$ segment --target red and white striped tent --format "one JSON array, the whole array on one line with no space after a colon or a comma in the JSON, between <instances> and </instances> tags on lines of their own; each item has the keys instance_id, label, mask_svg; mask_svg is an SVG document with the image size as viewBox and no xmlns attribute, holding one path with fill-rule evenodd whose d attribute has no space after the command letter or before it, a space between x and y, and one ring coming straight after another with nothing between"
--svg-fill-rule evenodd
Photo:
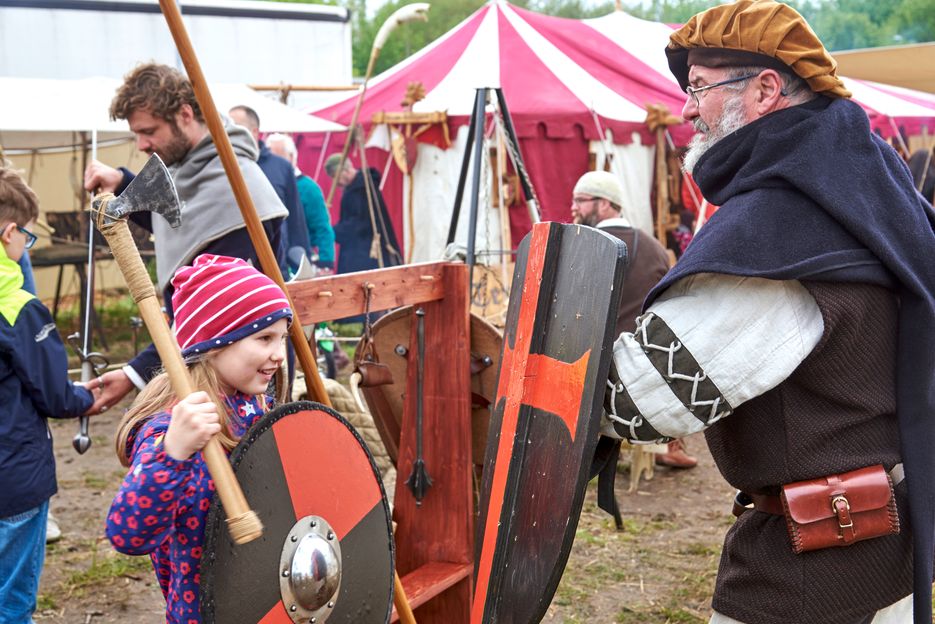
<instances>
[{"instance_id":1,"label":"red and white striped tent","mask_svg":"<svg viewBox=\"0 0 935 624\"><path fill-rule=\"evenodd\" d=\"M480 87L502 87L544 220L568 221L572 186L596 159L599 167L610 154L611 168L621 179L627 194L623 211L636 225L652 231L650 201L654 139L644 124L647 104L662 104L678 115L686 98L669 72L663 52L672 26L639 19L621 12L590 20L575 20L542 15L501 1L492 1L424 49L370 81L360 117L366 128L374 112L403 110L400 103L410 82L420 81L427 96L413 107L415 111L447 111L451 149L440 149L440 132L423 133L413 177L412 216L404 219L404 179L393 165L385 168L389 176L384 191L397 232L401 231L412 260L436 259L443 251L475 90ZM890 137L899 126L914 134L924 125L935 130L935 96L861 81L846 81L880 133ZM348 125L357 96L313 112L318 116ZM510 218L514 243L529 230L529 218L524 208L511 210ZM304 143L301 166L313 172L320 161L320 144ZM684 144L691 132L687 124L671 129L676 143ZM370 166L386 164L386 152L367 150ZM477 244L494 248L508 244L495 235ZM329 154L341 148L333 136L326 150ZM332 182L322 174L317 177L326 191ZM478 226L481 238L491 228ZM459 227L460 238L467 228Z\"/></svg>"}]
</instances>

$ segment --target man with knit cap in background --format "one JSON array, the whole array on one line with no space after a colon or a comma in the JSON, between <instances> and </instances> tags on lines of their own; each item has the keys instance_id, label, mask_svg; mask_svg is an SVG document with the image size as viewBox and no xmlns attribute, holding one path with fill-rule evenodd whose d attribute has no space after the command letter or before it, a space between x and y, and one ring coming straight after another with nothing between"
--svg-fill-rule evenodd
<instances>
[{"instance_id":1,"label":"man with knit cap in background","mask_svg":"<svg viewBox=\"0 0 935 624\"><path fill-rule=\"evenodd\" d=\"M615 324L616 335L633 328L647 293L659 282L669 269L669 257L665 248L653 237L632 226L622 213L623 190L619 181L614 174L604 171L586 172L577 182L573 192L572 213L573 221L602 230L626 243L628 263ZM680 439L669 442L666 454L656 454L655 460L657 464L675 468L693 468L697 463L697 459L688 455L685 450L684 442Z\"/></svg>"},{"instance_id":2,"label":"man with knit cap in background","mask_svg":"<svg viewBox=\"0 0 935 624\"><path fill-rule=\"evenodd\" d=\"M738 489L737 521L727 532L714 592L712 622L719 624L839 624L930 623L935 506L935 269L927 253L935 247L935 214L915 191L907 169L894 150L870 130L868 119L836 75L836 64L803 18L790 7L770 0L743 0L699 13L672 34L666 51L670 68L687 94L682 114L697 130L684 163L709 201L720 206L670 272L649 294L635 332L621 334L616 342L605 403L604 434L644 441L665 440L704 430L710 450L724 478ZM788 511L798 483L811 480L809 514ZM877 474L871 497L855 486L853 471ZM877 531L863 520L873 509L885 519ZM823 538L812 549L800 538L810 528ZM889 504L894 498L899 527Z\"/></svg>"}]
</instances>

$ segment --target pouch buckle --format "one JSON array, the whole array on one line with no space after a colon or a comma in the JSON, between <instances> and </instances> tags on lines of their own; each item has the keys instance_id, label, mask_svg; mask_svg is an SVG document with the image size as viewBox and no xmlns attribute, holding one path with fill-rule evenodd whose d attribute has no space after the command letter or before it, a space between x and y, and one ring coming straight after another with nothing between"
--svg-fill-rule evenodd
<instances>
[{"instance_id":1,"label":"pouch buckle","mask_svg":"<svg viewBox=\"0 0 935 624\"><path fill-rule=\"evenodd\" d=\"M839 539L844 539L844 529L851 528L854 526L853 520L850 514L850 505L845 495L837 495L831 499L831 505L832 511L837 515L840 532L839 533ZM843 502L843 508L841 505Z\"/></svg>"}]
</instances>

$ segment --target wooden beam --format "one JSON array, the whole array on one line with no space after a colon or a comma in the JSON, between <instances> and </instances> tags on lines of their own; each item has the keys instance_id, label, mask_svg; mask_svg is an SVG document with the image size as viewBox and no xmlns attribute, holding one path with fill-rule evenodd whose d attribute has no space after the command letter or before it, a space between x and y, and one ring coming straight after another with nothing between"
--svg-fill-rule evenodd
<instances>
[{"instance_id":1,"label":"wooden beam","mask_svg":"<svg viewBox=\"0 0 935 624\"><path fill-rule=\"evenodd\" d=\"M375 124L441 124L447 122L447 113L443 111L425 112L399 111L379 111L373 114L371 121Z\"/></svg>"},{"instance_id":2,"label":"wooden beam","mask_svg":"<svg viewBox=\"0 0 935 624\"><path fill-rule=\"evenodd\" d=\"M445 296L444 269L449 263L438 262L401 266L312 279L288 283L286 287L292 299L295 313L306 325L363 314L365 310L364 286L372 283L370 312L439 300Z\"/></svg>"},{"instance_id":3,"label":"wooden beam","mask_svg":"<svg viewBox=\"0 0 935 624\"><path fill-rule=\"evenodd\" d=\"M402 582L412 609L416 609L462 580L469 578L473 571L473 564L438 562L430 562L403 577ZM395 607L390 618L391 623L400 621Z\"/></svg>"}]
</instances>

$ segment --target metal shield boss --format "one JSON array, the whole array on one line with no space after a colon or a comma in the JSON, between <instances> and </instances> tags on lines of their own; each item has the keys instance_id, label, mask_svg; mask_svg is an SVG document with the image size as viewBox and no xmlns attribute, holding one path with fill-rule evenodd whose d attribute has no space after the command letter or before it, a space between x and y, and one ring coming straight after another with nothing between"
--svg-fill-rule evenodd
<instances>
[{"instance_id":1,"label":"metal shield boss","mask_svg":"<svg viewBox=\"0 0 935 624\"><path fill-rule=\"evenodd\" d=\"M475 592L470 622L506 624L539 622L544 617L562 575L575 534L599 433L602 399L611 360L614 323L626 264L626 247L619 239L587 226L540 223L521 243L512 284L496 398L488 436L475 550Z\"/></svg>"},{"instance_id":2,"label":"metal shield boss","mask_svg":"<svg viewBox=\"0 0 935 624\"><path fill-rule=\"evenodd\" d=\"M389 510L379 473L361 437L345 419L326 406L304 401L283 405L269 412L252 427L231 454L231 463L245 496L264 524L263 537L243 545L234 545L224 525L226 517L216 495L206 523L206 538L201 564L201 615L206 624L386 623L392 611L394 547Z\"/></svg>"}]
</instances>

